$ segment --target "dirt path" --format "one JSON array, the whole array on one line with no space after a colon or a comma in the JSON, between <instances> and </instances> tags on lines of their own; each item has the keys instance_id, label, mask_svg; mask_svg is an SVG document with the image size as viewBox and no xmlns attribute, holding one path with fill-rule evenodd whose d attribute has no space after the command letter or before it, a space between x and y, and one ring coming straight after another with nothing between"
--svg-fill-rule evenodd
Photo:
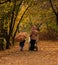
<instances>
[{"instance_id":1,"label":"dirt path","mask_svg":"<svg viewBox=\"0 0 58 65\"><path fill-rule=\"evenodd\" d=\"M38 51L32 51L32 52L27 50L28 46L27 45L29 44L26 44L23 52L22 53L19 49L19 46L16 46L11 49L7 50L3 52L4 51L0 51L0 65L58 65L58 42L44 41L40 41L38 45L39 49Z\"/></svg>"}]
</instances>

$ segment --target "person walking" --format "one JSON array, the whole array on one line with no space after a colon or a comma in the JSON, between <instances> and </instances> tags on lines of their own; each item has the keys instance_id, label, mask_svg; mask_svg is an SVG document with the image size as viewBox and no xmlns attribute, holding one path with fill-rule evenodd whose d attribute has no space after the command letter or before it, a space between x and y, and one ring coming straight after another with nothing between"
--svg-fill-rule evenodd
<instances>
[{"instance_id":1,"label":"person walking","mask_svg":"<svg viewBox=\"0 0 58 65\"><path fill-rule=\"evenodd\" d=\"M20 32L15 36L15 40L18 42L19 42L20 51L24 51L23 50L25 44L25 41L27 37L27 32Z\"/></svg>"},{"instance_id":2,"label":"person walking","mask_svg":"<svg viewBox=\"0 0 58 65\"><path fill-rule=\"evenodd\" d=\"M36 26L34 26L36 25L32 26L30 34L30 43L29 50L32 51L36 50L37 52L38 48L37 46L38 38L38 31Z\"/></svg>"}]
</instances>

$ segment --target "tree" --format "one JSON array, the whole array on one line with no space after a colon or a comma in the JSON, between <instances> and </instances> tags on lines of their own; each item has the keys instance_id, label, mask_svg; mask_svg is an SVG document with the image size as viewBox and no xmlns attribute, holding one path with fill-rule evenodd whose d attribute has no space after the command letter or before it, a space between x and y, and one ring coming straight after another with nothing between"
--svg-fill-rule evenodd
<instances>
[{"instance_id":1,"label":"tree","mask_svg":"<svg viewBox=\"0 0 58 65\"><path fill-rule=\"evenodd\" d=\"M32 4L32 0L31 3L28 5L27 6L20 19L18 24L17 25L17 26L12 39L13 39L13 45L14 43L14 39L18 30L19 26L20 23L25 13L31 5Z\"/></svg>"},{"instance_id":2,"label":"tree","mask_svg":"<svg viewBox=\"0 0 58 65\"><path fill-rule=\"evenodd\" d=\"M8 13L6 13L7 15L6 16L8 20L7 21L9 21L9 24L8 27L9 27L8 29L9 29L9 31L6 30L6 31L4 30L4 36L3 37L5 38L6 41L6 49L9 49L11 44L10 42L11 41L11 38L13 39L12 41L14 41L15 34L16 35L19 25L27 9L28 9L31 4L30 4L32 0L29 0L29 1L28 0L20 0L19 2L18 0L15 0L8 3L12 3L13 5L12 5L12 8L10 8L10 10L8 11ZM18 21L18 24L16 23L16 20L18 16L18 14L20 11L23 5L25 7L26 7L25 9L21 15L20 19L18 19L19 21ZM4 4L6 5L5 3L7 3L9 1L7 0L7 2L3 2L3 3L1 3L2 6ZM14 31L15 24L17 24L16 26L16 30ZM5 20L5 16L4 16L4 20ZM8 17L9 14L11 15ZM29 2L29 4L28 3ZM3 12L2 12L3 13ZM5 14L4 15L5 15ZM3 16L3 15L2 15ZM10 20L10 21L9 20Z\"/></svg>"},{"instance_id":3,"label":"tree","mask_svg":"<svg viewBox=\"0 0 58 65\"><path fill-rule=\"evenodd\" d=\"M57 20L56 22L58 26L58 11L55 10L52 3L52 0L49 0L50 3L53 11L56 17L56 21Z\"/></svg>"}]
</instances>

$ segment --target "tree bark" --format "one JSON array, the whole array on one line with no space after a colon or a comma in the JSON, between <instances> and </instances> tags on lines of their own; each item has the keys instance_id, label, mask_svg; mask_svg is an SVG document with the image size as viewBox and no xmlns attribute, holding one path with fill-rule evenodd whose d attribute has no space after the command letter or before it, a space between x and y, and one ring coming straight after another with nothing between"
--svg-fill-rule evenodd
<instances>
[{"instance_id":1,"label":"tree bark","mask_svg":"<svg viewBox=\"0 0 58 65\"><path fill-rule=\"evenodd\" d=\"M5 37L6 43L6 49L9 49L11 45L10 41L10 37L8 35Z\"/></svg>"},{"instance_id":2,"label":"tree bark","mask_svg":"<svg viewBox=\"0 0 58 65\"><path fill-rule=\"evenodd\" d=\"M4 33L3 37L5 38L6 42L6 49L9 49L10 47L10 38L7 32L8 31L4 31Z\"/></svg>"},{"instance_id":3,"label":"tree bark","mask_svg":"<svg viewBox=\"0 0 58 65\"><path fill-rule=\"evenodd\" d=\"M56 18L57 24L58 26L58 13L57 11Z\"/></svg>"}]
</instances>

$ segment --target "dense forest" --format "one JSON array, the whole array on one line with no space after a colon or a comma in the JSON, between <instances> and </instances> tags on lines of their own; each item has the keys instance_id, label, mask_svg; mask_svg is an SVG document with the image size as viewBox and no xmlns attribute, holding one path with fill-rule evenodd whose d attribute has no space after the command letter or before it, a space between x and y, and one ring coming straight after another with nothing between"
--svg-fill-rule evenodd
<instances>
[{"instance_id":1,"label":"dense forest","mask_svg":"<svg viewBox=\"0 0 58 65\"><path fill-rule=\"evenodd\" d=\"M4 45L6 45L5 48L8 49L9 49L12 44L13 46L15 42L14 39L17 33L21 31L25 31L29 34L31 26L34 25L36 25L38 29L39 33L39 36L40 40L58 40L58 0L0 0L0 49L4 50Z\"/></svg>"}]
</instances>

